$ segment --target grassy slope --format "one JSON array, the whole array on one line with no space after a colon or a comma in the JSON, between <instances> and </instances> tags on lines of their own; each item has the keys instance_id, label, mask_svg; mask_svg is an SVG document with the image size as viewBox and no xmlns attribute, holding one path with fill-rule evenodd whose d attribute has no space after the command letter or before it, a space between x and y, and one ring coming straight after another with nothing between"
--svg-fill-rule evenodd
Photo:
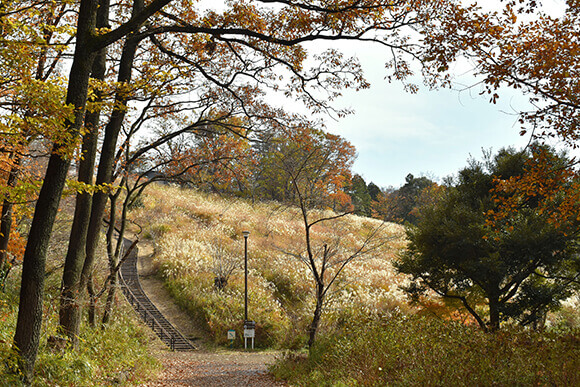
<instances>
[{"instance_id":1,"label":"grassy slope","mask_svg":"<svg viewBox=\"0 0 580 387\"><path fill-rule=\"evenodd\" d=\"M168 287L180 304L189 309L202 321L217 343L225 343L227 330L236 329L240 338L243 318L243 230L249 230L249 318L257 321L257 344L261 346L298 348L303 345L313 309L313 282L308 268L303 262L289 254L304 253L304 228L297 210L274 203L251 203L245 200L204 194L192 190L163 186L156 186L148 190L140 208L133 211L132 215L145 229L144 235L155 242L157 263ZM366 236L376 228L380 229L376 240L388 241L379 249L348 266L331 295L323 321L323 331L348 319L352 310L371 312L386 311L404 307L403 298L398 286L405 278L394 275L391 260L404 245L403 230L399 225L381 223L376 220L350 215L339 221L326 223L314 228L315 248L320 248L323 242L339 243L344 252L353 251L363 243ZM224 260L235 261L237 267L223 292L214 288L215 266ZM217 256L216 246L223 250L221 258Z\"/></svg>"},{"instance_id":2,"label":"grassy slope","mask_svg":"<svg viewBox=\"0 0 580 387\"><path fill-rule=\"evenodd\" d=\"M457 323L403 313L408 309L397 286L405 280L392 272L391 261L404 244L401 227L389 224L382 229L382 238L391 238L384 248L372 256L353 264L339 283L324 316L324 323L319 340L308 356L292 354L277 363L273 370L278 377L289 380L295 385L320 386L448 385L580 385L580 337L577 331L542 333L508 330L496 335L487 335L472 327ZM140 208L133 213L138 223L144 226L144 236L155 241L159 269L174 297L201 320L217 343L225 343L227 329L237 329L239 339L243 316L243 272L239 268L232 276L224 291L214 289L212 266L217 262L214 246L220 246L241 266L243 251L242 230L249 230L250 292L250 318L258 321L257 342L262 347L303 348L313 305L313 284L306 265L285 253L303 251L303 226L296 210L273 203L252 203L236 199L227 199L172 187L158 186L148 192ZM361 244L366 232L381 224L374 220L351 216L344 223L318 228L316 233L317 244L337 234L347 250Z\"/></svg>"},{"instance_id":3,"label":"grassy slope","mask_svg":"<svg viewBox=\"0 0 580 387\"><path fill-rule=\"evenodd\" d=\"M66 251L71 222L73 205L70 198L65 198L54 229L47 261L47 273L43 323L38 359L35 368L35 386L108 386L117 382L126 385L138 384L152 376L159 368L156 360L148 353L152 333L139 322L134 312L125 301L121 293L117 293L118 302L113 313L112 320L105 330L82 326L79 349L74 352L57 350L47 345L48 337L60 335L57 331L58 319L58 297L62 272L62 264ZM9 358L18 312L18 296L20 272L16 267L10 275L5 291L0 293L0 387L9 386L17 386L18 382L6 372L11 363ZM100 260L97 265L97 273L107 274L106 263ZM106 256L102 250L98 256ZM102 278L95 285L100 286Z\"/></svg>"}]
</instances>

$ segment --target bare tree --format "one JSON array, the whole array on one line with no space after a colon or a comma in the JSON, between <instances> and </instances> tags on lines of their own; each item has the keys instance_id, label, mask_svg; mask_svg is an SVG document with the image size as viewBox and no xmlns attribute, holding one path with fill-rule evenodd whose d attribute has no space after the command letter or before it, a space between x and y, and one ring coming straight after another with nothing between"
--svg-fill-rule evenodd
<instances>
[{"instance_id":1,"label":"bare tree","mask_svg":"<svg viewBox=\"0 0 580 387\"><path fill-rule=\"evenodd\" d=\"M226 287L230 277L236 269L240 268L240 261L237 256L232 254L221 244L214 244L211 249L212 265L211 270L215 276L214 283L216 290L222 290Z\"/></svg>"},{"instance_id":2,"label":"bare tree","mask_svg":"<svg viewBox=\"0 0 580 387\"><path fill-rule=\"evenodd\" d=\"M312 140L292 147L289 152L280 152L277 162L281 172L287 180L292 192L288 197L290 203L299 207L304 227L304 246L301 252L285 252L301 261L308 267L315 285L315 306L309 330L308 346L312 347L318 330L323 310L328 294L349 264L374 252L387 241L378 237L383 224L371 230L359 246L347 246L340 232L340 222L345 220L353 211L335 213L326 209L335 207L333 197L349 183L335 177L340 176L350 176L351 159L344 156L347 143L333 137L333 141L325 141L323 136L321 141ZM333 224L334 236L315 241L315 228L324 224ZM335 195L329 194L329 189L333 190ZM307 136L301 136L303 142ZM342 186L335 182L342 181Z\"/></svg>"},{"instance_id":3,"label":"bare tree","mask_svg":"<svg viewBox=\"0 0 580 387\"><path fill-rule=\"evenodd\" d=\"M348 265L354 261L362 259L369 256L388 241L379 237L382 224L369 232L358 246L345 247L336 222L350 214L345 213L328 216L316 217L305 206L301 205L300 210L302 214L304 229L304 244L305 250L299 253L287 253L302 262L308 267L315 285L315 307L309 329L308 347L312 347L314 343L328 295ZM332 223L337 233L331 240L314 241L312 228L323 223Z\"/></svg>"}]
</instances>

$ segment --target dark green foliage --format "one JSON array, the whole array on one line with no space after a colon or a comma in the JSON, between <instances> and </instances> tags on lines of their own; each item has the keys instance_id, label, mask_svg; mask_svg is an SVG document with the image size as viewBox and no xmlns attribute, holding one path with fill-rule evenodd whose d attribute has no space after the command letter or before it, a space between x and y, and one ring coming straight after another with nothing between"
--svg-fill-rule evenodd
<instances>
[{"instance_id":1,"label":"dark green foliage","mask_svg":"<svg viewBox=\"0 0 580 387\"><path fill-rule=\"evenodd\" d=\"M377 201L378 199L378 197L381 192L381 190L375 183L371 182L370 182L367 187L368 192L372 201Z\"/></svg>"},{"instance_id":2,"label":"dark green foliage","mask_svg":"<svg viewBox=\"0 0 580 387\"><path fill-rule=\"evenodd\" d=\"M359 174L355 174L352 179L349 187L348 188L348 192L351 198L352 203L354 207L354 213L358 215L365 216L371 216L371 201L372 199L365 181Z\"/></svg>"},{"instance_id":3,"label":"dark green foliage","mask_svg":"<svg viewBox=\"0 0 580 387\"><path fill-rule=\"evenodd\" d=\"M274 365L271 369L278 378L288 380L292 385L309 386L519 386L544 385L571 386L580 384L580 336L578 332L564 335L542 334L529 331L504 331L493 334L486 334L469 326L423 317L394 316L381 319L356 319L354 323L331 335L322 336L310 352L310 356L289 354Z\"/></svg>"},{"instance_id":4,"label":"dark green foliage","mask_svg":"<svg viewBox=\"0 0 580 387\"><path fill-rule=\"evenodd\" d=\"M574 289L571 283L564 279L546 279L545 275L556 275L578 259L576 238L563 232L561 228L547 221L547 214L536 210L533 199L522 204L517 214L512 216L508 225L498 230L490 226L486 215L498 205L489 191L494 187L494 177L507 178L525 173L526 161L532 154L507 149L499 152L492 160L489 156L485 164L472 161L468 167L459 172L456 184L448 189L440 201L421 210L421 216L417 225L408 229L409 247L396 265L399 272L412 275L412 284L406 289L413 298L418 299L428 290L435 291L439 296L459 300L485 331L499 329L501 321L514 320L523 325L540 323L548 311L558 306L559 301L569 296Z\"/></svg>"},{"instance_id":5,"label":"dark green foliage","mask_svg":"<svg viewBox=\"0 0 580 387\"><path fill-rule=\"evenodd\" d=\"M408 222L414 224L416 223L417 219L416 215L414 211L418 203L421 192L434 183L426 177L415 178L411 173L406 178L406 183L398 190L397 194L399 202L399 215L404 222Z\"/></svg>"},{"instance_id":6,"label":"dark green foliage","mask_svg":"<svg viewBox=\"0 0 580 387\"><path fill-rule=\"evenodd\" d=\"M408 174L404 185L398 189L381 192L381 195L377 194L378 202L383 202L383 205L377 206L376 211L378 212L376 215L388 221L402 223L407 223L416 224L418 217L418 208L420 207L423 192L436 183L426 177L415 178L412 174ZM373 187L373 196L375 191ZM369 186L369 194L370 192L370 184Z\"/></svg>"}]
</instances>

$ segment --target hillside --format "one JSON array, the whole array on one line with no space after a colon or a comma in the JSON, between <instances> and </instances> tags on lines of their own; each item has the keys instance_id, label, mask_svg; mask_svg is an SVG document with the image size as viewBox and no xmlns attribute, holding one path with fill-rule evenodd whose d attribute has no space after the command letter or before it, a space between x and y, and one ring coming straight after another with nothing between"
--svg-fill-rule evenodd
<instances>
[{"instance_id":1,"label":"hillside","mask_svg":"<svg viewBox=\"0 0 580 387\"><path fill-rule=\"evenodd\" d=\"M564 323L562 318L577 316L577 307L572 306L553 316L553 328L539 332L512 326L495 335L485 333L475 325L467 323L461 314L447 314L445 318L434 318L444 305L432 304L427 313L412 313L399 287L406 279L393 271L392 262L406 245L402 226L356 216L347 216L332 224L320 224L315 230L315 249L323 243L338 243L345 250L357 249L371 231L379 229L376 238L382 243L381 248L349 265L335 286L323 315L319 338L306 355L303 351L314 306L314 282L307 266L298 258L304 247L304 230L299 211L276 203L253 203L241 199L221 197L175 187L153 186L130 216L142 227L140 238L152 241L155 247L154 261L159 276L175 299L201 324L216 344L227 345L226 331L236 329L237 339L233 347L243 347L242 339L244 286L243 266L244 240L241 231L248 231L249 299L249 318L257 322L256 338L258 347L298 349L278 359L270 370L276 378L294 385L309 386L359 385L370 386L399 385L578 385L578 333L573 322ZM236 267L222 289L215 280L232 262ZM167 373L171 375L181 369L166 359Z\"/></svg>"},{"instance_id":2,"label":"hillside","mask_svg":"<svg viewBox=\"0 0 580 387\"><path fill-rule=\"evenodd\" d=\"M236 328L239 346L244 315L244 278L243 265L244 243L242 231L249 231L248 246L248 317L258 322L256 344L262 347L300 347L304 345L314 306L314 284L307 265L296 256L304 251L304 227L298 210L275 203L255 203L235 198L226 198L175 187L156 185L148 190L130 216L143 228L140 237L152 240L155 247L154 263L158 268L158 272L179 304L189 310L205 327L216 343L227 344L226 331ZM351 262L333 286L322 320L321 331L337 325L359 313L387 313L397 308L404 308L403 294L398 287L405 278L394 274L391 261L405 244L402 226L351 215L333 221L321 223L313 228L314 249L321 248L324 243L346 253L357 250L371 233L377 248L370 253ZM219 290L217 276L228 282ZM229 276L228 267L234 269Z\"/></svg>"}]
</instances>

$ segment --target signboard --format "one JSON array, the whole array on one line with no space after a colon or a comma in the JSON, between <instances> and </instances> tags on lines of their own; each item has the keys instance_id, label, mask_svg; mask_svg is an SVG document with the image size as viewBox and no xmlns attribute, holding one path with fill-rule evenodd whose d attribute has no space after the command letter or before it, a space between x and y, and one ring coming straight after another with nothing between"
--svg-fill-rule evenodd
<instances>
[{"instance_id":1,"label":"signboard","mask_svg":"<svg viewBox=\"0 0 580 387\"><path fill-rule=\"evenodd\" d=\"M233 330L228 330L227 335L228 340L235 340L236 334L235 330L231 329Z\"/></svg>"},{"instance_id":2,"label":"signboard","mask_svg":"<svg viewBox=\"0 0 580 387\"><path fill-rule=\"evenodd\" d=\"M247 347L247 340L251 338L251 344L252 350L254 347L255 329L255 325L256 325L255 321L247 320L245 321L244 322L244 345L246 349Z\"/></svg>"}]
</instances>

